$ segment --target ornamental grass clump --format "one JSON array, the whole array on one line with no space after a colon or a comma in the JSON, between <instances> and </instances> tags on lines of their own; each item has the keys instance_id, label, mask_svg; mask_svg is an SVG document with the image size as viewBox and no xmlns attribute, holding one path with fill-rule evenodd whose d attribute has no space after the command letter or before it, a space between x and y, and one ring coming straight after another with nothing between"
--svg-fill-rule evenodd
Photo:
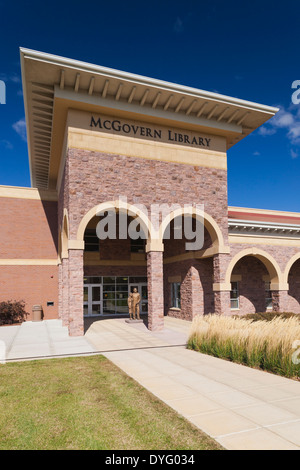
<instances>
[{"instance_id":1,"label":"ornamental grass clump","mask_svg":"<svg viewBox=\"0 0 300 470\"><path fill-rule=\"evenodd\" d=\"M298 358L296 347L298 341L300 346L300 317L294 316L289 318L275 317L270 321L260 320L255 322L249 319L214 315L196 316L193 322L188 343L188 347L206 354L210 354L220 358L223 358L252 367L259 368L288 377L300 378L300 348Z\"/></svg>"}]
</instances>

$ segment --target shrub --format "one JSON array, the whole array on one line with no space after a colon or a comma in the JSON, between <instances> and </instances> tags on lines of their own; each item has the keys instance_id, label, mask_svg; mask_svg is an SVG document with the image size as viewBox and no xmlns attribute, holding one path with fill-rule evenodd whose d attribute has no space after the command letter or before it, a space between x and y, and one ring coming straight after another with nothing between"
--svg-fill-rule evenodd
<instances>
[{"instance_id":1,"label":"shrub","mask_svg":"<svg viewBox=\"0 0 300 470\"><path fill-rule=\"evenodd\" d=\"M270 311L268 312L261 312L249 314L241 316L239 316L239 318L243 318L248 320L257 321L261 320L270 321L274 319L275 318L289 318L293 317L299 319L299 323L300 321L300 315L298 314L293 313L289 312L276 312Z\"/></svg>"},{"instance_id":2,"label":"shrub","mask_svg":"<svg viewBox=\"0 0 300 470\"><path fill-rule=\"evenodd\" d=\"M14 301L8 300L10 301L4 301L0 302L0 325L5 325L24 322L29 314L25 309L25 302L22 300L18 301Z\"/></svg>"},{"instance_id":3,"label":"shrub","mask_svg":"<svg viewBox=\"0 0 300 470\"><path fill-rule=\"evenodd\" d=\"M208 315L206 316L199 316L194 319L188 344L189 348L197 350L204 353L209 354L253 367L259 368L288 377L295 377L300 378L300 365L293 362L292 357L294 352L293 345L295 341L300 340L300 325L299 316L290 316L288 319L278 315L268 321L243 318L221 316L215 315Z\"/></svg>"}]
</instances>

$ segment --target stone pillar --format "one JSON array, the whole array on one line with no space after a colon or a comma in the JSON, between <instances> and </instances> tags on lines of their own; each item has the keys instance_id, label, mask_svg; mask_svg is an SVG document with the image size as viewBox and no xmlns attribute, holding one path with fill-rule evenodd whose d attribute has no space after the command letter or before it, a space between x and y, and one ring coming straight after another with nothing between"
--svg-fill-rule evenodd
<instances>
[{"instance_id":1,"label":"stone pillar","mask_svg":"<svg viewBox=\"0 0 300 470\"><path fill-rule=\"evenodd\" d=\"M214 290L214 295L215 313L221 315L225 315L229 316L231 315L230 302L230 291L226 290L222 291L223 290Z\"/></svg>"},{"instance_id":2,"label":"stone pillar","mask_svg":"<svg viewBox=\"0 0 300 470\"><path fill-rule=\"evenodd\" d=\"M62 317L62 262L60 262L58 266L58 318L61 319Z\"/></svg>"},{"instance_id":3,"label":"stone pillar","mask_svg":"<svg viewBox=\"0 0 300 470\"><path fill-rule=\"evenodd\" d=\"M289 303L288 299L289 295L287 290L273 290L271 291L272 295L272 310L275 312L280 312L289 311Z\"/></svg>"},{"instance_id":4,"label":"stone pillar","mask_svg":"<svg viewBox=\"0 0 300 470\"><path fill-rule=\"evenodd\" d=\"M83 301L83 255L84 251L81 249L69 249L68 267L69 277L69 286L68 290L69 302L69 336L82 336L84 333Z\"/></svg>"},{"instance_id":5,"label":"stone pillar","mask_svg":"<svg viewBox=\"0 0 300 470\"><path fill-rule=\"evenodd\" d=\"M68 258L62 258L61 269L62 272L61 277L61 283L60 287L62 307L62 313L61 317L63 326L68 326L69 322L69 277L68 262Z\"/></svg>"},{"instance_id":6,"label":"stone pillar","mask_svg":"<svg viewBox=\"0 0 300 470\"><path fill-rule=\"evenodd\" d=\"M231 283L225 283L226 270L228 263L228 254L219 254L214 256L213 260L214 280L213 287L214 295L215 313L221 315L231 315L230 303L230 299Z\"/></svg>"},{"instance_id":7,"label":"stone pillar","mask_svg":"<svg viewBox=\"0 0 300 470\"><path fill-rule=\"evenodd\" d=\"M203 315L204 313L203 291L198 270L193 266L191 266L190 271L191 280L192 308L192 319L197 315Z\"/></svg>"},{"instance_id":8,"label":"stone pillar","mask_svg":"<svg viewBox=\"0 0 300 470\"><path fill-rule=\"evenodd\" d=\"M156 331L162 330L164 327L164 308L163 285L163 251L147 251L147 271L148 293L148 326L149 330Z\"/></svg>"}]
</instances>

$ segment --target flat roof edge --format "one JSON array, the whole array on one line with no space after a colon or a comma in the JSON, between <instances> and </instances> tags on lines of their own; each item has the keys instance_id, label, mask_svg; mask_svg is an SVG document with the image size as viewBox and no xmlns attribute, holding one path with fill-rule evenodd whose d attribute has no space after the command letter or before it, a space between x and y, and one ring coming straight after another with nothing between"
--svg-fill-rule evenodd
<instances>
[{"instance_id":1,"label":"flat roof edge","mask_svg":"<svg viewBox=\"0 0 300 470\"><path fill-rule=\"evenodd\" d=\"M196 95L205 99L218 100L233 105L250 108L257 111L270 114L274 114L278 112L279 108L261 104L224 95L178 84L127 72L92 64L85 62L51 54L20 47L20 52L24 59L26 58L30 58L62 66L74 68L79 68L86 72L104 74L120 79L138 82L145 85L154 86L171 90L175 92L192 95Z\"/></svg>"}]
</instances>

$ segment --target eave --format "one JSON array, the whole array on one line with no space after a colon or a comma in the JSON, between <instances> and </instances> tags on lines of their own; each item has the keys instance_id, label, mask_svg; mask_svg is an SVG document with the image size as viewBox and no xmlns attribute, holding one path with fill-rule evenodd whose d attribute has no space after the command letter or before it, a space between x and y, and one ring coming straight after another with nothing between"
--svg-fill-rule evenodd
<instances>
[{"instance_id":1,"label":"eave","mask_svg":"<svg viewBox=\"0 0 300 470\"><path fill-rule=\"evenodd\" d=\"M251 133L274 115L279 109L260 104L180 85L70 59L21 48L20 52L21 56L22 76L31 178L32 186L47 189L54 189L58 171L58 164L53 162L53 151L54 141L58 139L54 123L56 116L56 106L64 120L66 115L63 111L72 105L76 108L101 112L108 109L116 113L126 113L136 118L163 123L172 122L174 126L205 130L210 133L225 136L229 148ZM56 154L62 150L62 135L55 147Z\"/></svg>"}]
</instances>

